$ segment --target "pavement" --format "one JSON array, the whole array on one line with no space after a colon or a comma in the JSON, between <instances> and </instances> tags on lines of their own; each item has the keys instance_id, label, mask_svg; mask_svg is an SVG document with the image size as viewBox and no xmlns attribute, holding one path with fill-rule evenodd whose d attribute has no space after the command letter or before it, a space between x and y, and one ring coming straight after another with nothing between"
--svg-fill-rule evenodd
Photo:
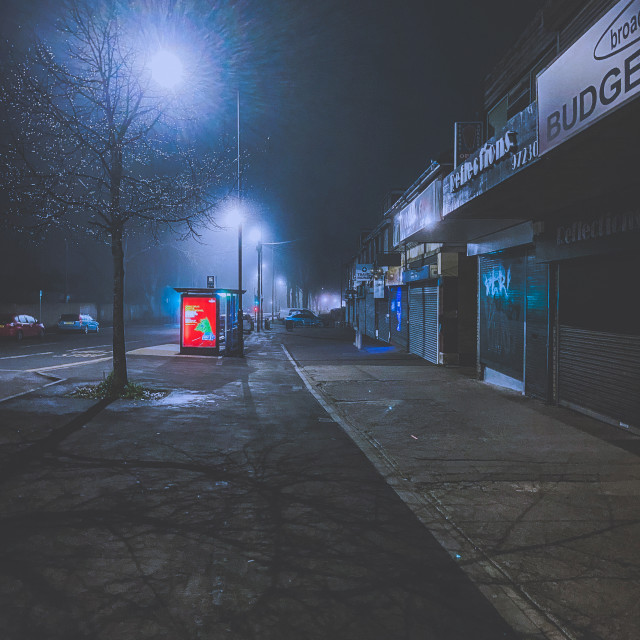
<instances>
[{"instance_id":1,"label":"pavement","mask_svg":"<svg viewBox=\"0 0 640 640\"><path fill-rule=\"evenodd\" d=\"M349 332L337 329L301 329L288 333L276 325L272 330L253 335L247 342L247 358L255 362L279 349L326 412L328 420L340 425L415 515L469 577L507 623L523 638L542 640L635 640L640 628L640 437L563 408L554 407L478 381L471 369L437 366L387 345L365 344L362 350L355 349ZM129 356L130 377L145 383L170 387L186 361L169 345L160 345ZM57 379L30 374L24 378L5 372L0 378L0 399L32 394L44 413L61 393ZM123 413L143 411L139 403L129 409L124 405L99 416L103 429L109 430L108 419L123 422ZM97 366L79 368L64 384L103 377ZM166 404L172 421L181 410L187 418L192 405ZM155 420L163 409L154 405Z\"/></svg>"}]
</instances>

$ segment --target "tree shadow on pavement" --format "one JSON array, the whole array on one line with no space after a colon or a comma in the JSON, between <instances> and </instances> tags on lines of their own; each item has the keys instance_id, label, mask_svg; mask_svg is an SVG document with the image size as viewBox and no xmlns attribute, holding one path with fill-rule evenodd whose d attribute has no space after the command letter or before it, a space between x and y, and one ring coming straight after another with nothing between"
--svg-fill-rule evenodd
<instances>
[{"instance_id":1,"label":"tree shadow on pavement","mask_svg":"<svg viewBox=\"0 0 640 640\"><path fill-rule=\"evenodd\" d=\"M168 444L160 457L151 444L138 441L125 456L91 455L72 443L46 455L40 468L3 483L0 558L0 622L7 640L89 638L150 639L169 638L358 639L421 638L450 639L513 637L498 616L439 546L372 470L365 476L348 462L359 453L345 453L342 438L330 440L334 464L318 466L316 452L301 453L295 441L285 439L268 443L259 438L234 451L211 448L205 451Z\"/></svg>"}]
</instances>

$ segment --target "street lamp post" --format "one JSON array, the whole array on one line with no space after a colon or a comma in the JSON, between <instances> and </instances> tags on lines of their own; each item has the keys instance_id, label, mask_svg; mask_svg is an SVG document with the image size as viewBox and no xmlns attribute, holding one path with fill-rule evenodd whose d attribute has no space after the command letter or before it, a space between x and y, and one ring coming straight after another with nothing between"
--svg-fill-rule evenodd
<instances>
[{"instance_id":1,"label":"street lamp post","mask_svg":"<svg viewBox=\"0 0 640 640\"><path fill-rule=\"evenodd\" d=\"M257 266L258 271L257 276L257 296L258 300L257 319L257 331L260 332L263 326L262 323L263 319L262 312L262 246L262 242L259 242L257 246L257 251L258 255Z\"/></svg>"},{"instance_id":2,"label":"street lamp post","mask_svg":"<svg viewBox=\"0 0 640 640\"><path fill-rule=\"evenodd\" d=\"M242 291L243 287L242 260L242 216L239 216L238 229L238 343L239 355L243 356L244 344L243 327L244 323L243 314L243 296ZM240 201L241 195L240 147L240 98L238 89L237 94L237 187L238 201Z\"/></svg>"},{"instance_id":3,"label":"street lamp post","mask_svg":"<svg viewBox=\"0 0 640 640\"><path fill-rule=\"evenodd\" d=\"M272 263L271 267L272 283L271 308L271 321L273 325L275 317L274 312L275 290L275 262L274 245L271 246L272 252Z\"/></svg>"}]
</instances>

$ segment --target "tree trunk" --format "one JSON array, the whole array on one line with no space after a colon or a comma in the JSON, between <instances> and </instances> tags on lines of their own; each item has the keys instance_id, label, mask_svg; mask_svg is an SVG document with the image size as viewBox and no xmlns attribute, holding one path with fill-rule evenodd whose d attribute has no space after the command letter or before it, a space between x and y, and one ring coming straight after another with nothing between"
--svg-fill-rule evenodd
<instances>
[{"instance_id":1,"label":"tree trunk","mask_svg":"<svg viewBox=\"0 0 640 640\"><path fill-rule=\"evenodd\" d=\"M113 393L117 397L123 390L127 383L127 370L125 348L124 303L124 254L122 240L122 228L117 228L112 231L111 243L113 262L113 274L114 278L113 287Z\"/></svg>"}]
</instances>

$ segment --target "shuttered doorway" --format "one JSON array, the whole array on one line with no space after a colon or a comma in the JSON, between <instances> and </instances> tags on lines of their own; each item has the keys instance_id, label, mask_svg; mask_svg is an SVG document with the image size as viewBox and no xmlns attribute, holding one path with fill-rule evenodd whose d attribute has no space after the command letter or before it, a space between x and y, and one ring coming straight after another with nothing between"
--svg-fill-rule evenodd
<instances>
[{"instance_id":1,"label":"shuttered doorway","mask_svg":"<svg viewBox=\"0 0 640 640\"><path fill-rule=\"evenodd\" d=\"M640 426L640 315L634 288L637 284L634 274L640 273L640 257L634 253L621 253L616 255L592 256L563 262L559 266L558 399L561 404L593 414L615 424L636 427Z\"/></svg>"},{"instance_id":2,"label":"shuttered doorway","mask_svg":"<svg viewBox=\"0 0 640 640\"><path fill-rule=\"evenodd\" d=\"M616 424L627 426L640 427L640 336L623 335L564 326L560 326L559 345L558 389L560 403L573 408L590 410Z\"/></svg>"},{"instance_id":3,"label":"shuttered doorway","mask_svg":"<svg viewBox=\"0 0 640 640\"><path fill-rule=\"evenodd\" d=\"M426 287L411 287L409 294L409 351L435 364L438 364L438 286L428 286Z\"/></svg>"}]
</instances>

